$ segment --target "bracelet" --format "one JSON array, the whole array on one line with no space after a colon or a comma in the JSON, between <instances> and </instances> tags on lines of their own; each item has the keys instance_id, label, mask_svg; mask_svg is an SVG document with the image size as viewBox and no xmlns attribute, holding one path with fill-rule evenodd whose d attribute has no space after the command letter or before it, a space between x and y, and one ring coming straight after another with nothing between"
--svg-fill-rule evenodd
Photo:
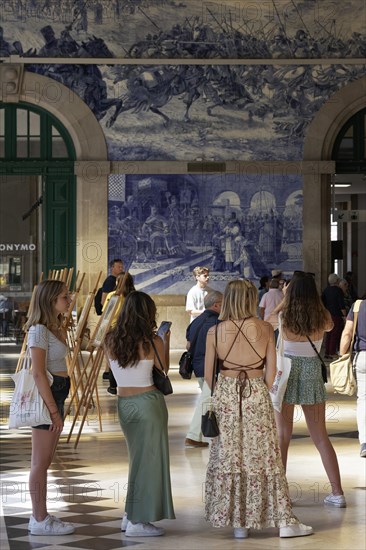
<instances>
[{"instance_id":1,"label":"bracelet","mask_svg":"<svg viewBox=\"0 0 366 550\"><path fill-rule=\"evenodd\" d=\"M51 417L57 414L59 414L59 411L57 410L58 411L50 412L50 415Z\"/></svg>"}]
</instances>

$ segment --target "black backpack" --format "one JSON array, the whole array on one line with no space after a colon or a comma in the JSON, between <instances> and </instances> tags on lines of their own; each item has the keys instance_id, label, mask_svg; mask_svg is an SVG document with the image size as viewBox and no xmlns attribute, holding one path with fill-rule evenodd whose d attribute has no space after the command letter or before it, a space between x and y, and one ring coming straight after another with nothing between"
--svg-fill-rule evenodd
<instances>
[{"instance_id":1,"label":"black backpack","mask_svg":"<svg viewBox=\"0 0 366 550\"><path fill-rule=\"evenodd\" d=\"M95 310L97 315L102 315L102 309L103 307L101 302L103 291L102 287L100 288L99 288L95 296L94 300L94 304Z\"/></svg>"}]
</instances>

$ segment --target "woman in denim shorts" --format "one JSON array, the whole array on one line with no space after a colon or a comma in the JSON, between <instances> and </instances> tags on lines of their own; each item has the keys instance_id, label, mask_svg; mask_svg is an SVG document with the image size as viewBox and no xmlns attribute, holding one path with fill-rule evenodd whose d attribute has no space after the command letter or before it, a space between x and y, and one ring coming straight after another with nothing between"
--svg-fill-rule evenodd
<instances>
[{"instance_id":1,"label":"woman in denim shorts","mask_svg":"<svg viewBox=\"0 0 366 550\"><path fill-rule=\"evenodd\" d=\"M66 360L67 351L66 332L62 324L63 316L68 310L71 300L67 287L63 282L54 280L45 280L37 285L29 318L25 326L28 331L28 346L30 350L34 380L51 416L51 424L42 424L32 427L32 450L31 469L29 479L29 491L31 496L33 513L30 518L28 529L32 535L62 535L74 533L74 526L70 523L63 522L47 512L47 471L52 461L64 423L64 404L70 389L70 380L68 374ZM47 371L53 375L53 382L50 388L47 376Z\"/></svg>"}]
</instances>

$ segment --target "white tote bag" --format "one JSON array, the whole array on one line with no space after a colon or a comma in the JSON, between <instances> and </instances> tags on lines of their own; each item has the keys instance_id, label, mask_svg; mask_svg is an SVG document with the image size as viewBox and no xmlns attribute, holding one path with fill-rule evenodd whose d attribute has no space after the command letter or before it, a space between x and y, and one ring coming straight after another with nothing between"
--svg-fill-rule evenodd
<instances>
[{"instance_id":1,"label":"white tote bag","mask_svg":"<svg viewBox=\"0 0 366 550\"><path fill-rule=\"evenodd\" d=\"M18 428L35 426L43 424L52 424L49 412L43 400L35 383L31 368L30 353L27 347L26 355L23 364L23 368L11 376L15 383L15 387L9 410L9 429L14 429ZM47 370L47 376L51 387L53 381L53 377Z\"/></svg>"},{"instance_id":2,"label":"white tote bag","mask_svg":"<svg viewBox=\"0 0 366 550\"><path fill-rule=\"evenodd\" d=\"M272 386L269 391L273 406L276 411L281 412L283 399L286 391L288 379L290 374L291 368L291 359L283 356L283 342L281 326L279 326L279 333L278 337L276 354L277 358L276 367L276 374L274 382Z\"/></svg>"}]
</instances>

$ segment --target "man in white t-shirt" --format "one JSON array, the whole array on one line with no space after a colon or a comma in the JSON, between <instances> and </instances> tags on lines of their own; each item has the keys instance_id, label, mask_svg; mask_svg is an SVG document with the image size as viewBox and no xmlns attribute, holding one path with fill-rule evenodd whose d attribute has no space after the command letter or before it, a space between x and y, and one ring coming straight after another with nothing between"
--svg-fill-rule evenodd
<instances>
[{"instance_id":1,"label":"man in white t-shirt","mask_svg":"<svg viewBox=\"0 0 366 550\"><path fill-rule=\"evenodd\" d=\"M274 278L270 281L269 289L268 292L263 295L259 304L259 314L260 318L264 320L269 322L273 327L275 335L276 341L278 336L278 325L279 327L278 313L273 313L277 307L282 301L284 297L283 292L279 288L280 284L278 279Z\"/></svg>"},{"instance_id":2,"label":"man in white t-shirt","mask_svg":"<svg viewBox=\"0 0 366 550\"><path fill-rule=\"evenodd\" d=\"M190 313L190 323L203 312L205 308L204 305L204 298L207 294L209 289L208 285L209 277L209 269L206 267L196 266L193 271L193 274L196 280L196 285L189 290L187 295L186 302L186 311Z\"/></svg>"}]
</instances>

